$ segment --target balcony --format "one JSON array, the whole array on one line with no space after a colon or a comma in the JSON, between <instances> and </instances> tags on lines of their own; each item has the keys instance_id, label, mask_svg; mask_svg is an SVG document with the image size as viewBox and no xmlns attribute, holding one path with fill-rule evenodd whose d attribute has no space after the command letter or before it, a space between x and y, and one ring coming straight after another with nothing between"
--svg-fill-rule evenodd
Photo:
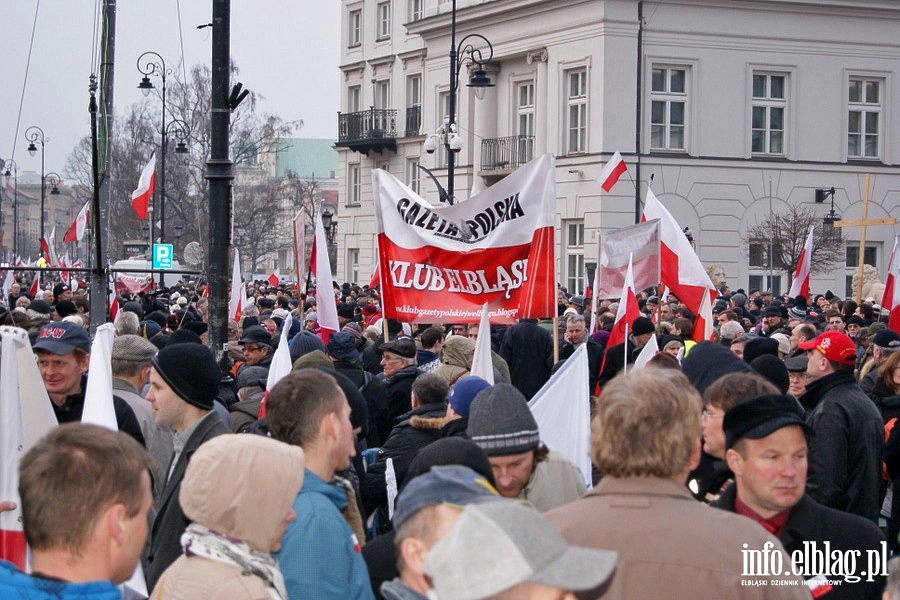
<instances>
[{"instance_id":1,"label":"balcony","mask_svg":"<svg viewBox=\"0 0 900 600\"><path fill-rule=\"evenodd\" d=\"M371 150L381 154L385 149L396 152L396 127L397 109L378 109L372 108L364 111L349 113L338 113L339 122L337 147L346 147L357 152L368 155Z\"/></svg>"},{"instance_id":2,"label":"balcony","mask_svg":"<svg viewBox=\"0 0 900 600\"><path fill-rule=\"evenodd\" d=\"M534 145L534 136L509 136L498 138L490 138L482 140L481 157L481 176L504 176L533 159Z\"/></svg>"},{"instance_id":3,"label":"balcony","mask_svg":"<svg viewBox=\"0 0 900 600\"><path fill-rule=\"evenodd\" d=\"M406 109L406 122L405 137L414 137L420 135L421 121L421 106L411 106Z\"/></svg>"}]
</instances>

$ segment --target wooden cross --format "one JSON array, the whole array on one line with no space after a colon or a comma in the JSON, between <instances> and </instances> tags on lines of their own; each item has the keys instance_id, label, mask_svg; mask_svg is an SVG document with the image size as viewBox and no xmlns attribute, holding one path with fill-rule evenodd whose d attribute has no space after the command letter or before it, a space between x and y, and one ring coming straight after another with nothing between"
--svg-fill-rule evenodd
<instances>
[{"instance_id":1,"label":"wooden cross","mask_svg":"<svg viewBox=\"0 0 900 600\"><path fill-rule=\"evenodd\" d=\"M861 227L860 244L857 271L857 285L855 298L858 302L862 302L863 269L867 227L871 225L892 225L896 223L896 218L868 219L869 182L870 174L866 173L864 176L864 187L862 201L862 219L856 220L838 220L833 223L833 227Z\"/></svg>"}]
</instances>

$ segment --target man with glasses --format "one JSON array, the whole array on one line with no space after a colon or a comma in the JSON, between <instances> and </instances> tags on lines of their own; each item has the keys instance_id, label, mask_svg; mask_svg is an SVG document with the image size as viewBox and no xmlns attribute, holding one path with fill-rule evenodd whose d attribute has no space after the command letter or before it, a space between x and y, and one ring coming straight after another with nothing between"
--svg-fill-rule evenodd
<instances>
[{"instance_id":1,"label":"man with glasses","mask_svg":"<svg viewBox=\"0 0 900 600\"><path fill-rule=\"evenodd\" d=\"M417 349L415 344L409 337L401 337L393 341L381 345L382 356L381 363L384 371L377 377L384 382L387 395L388 415L389 422L393 423L395 419L411 410L411 391L412 385L419 373L416 360Z\"/></svg>"},{"instance_id":2,"label":"man with glasses","mask_svg":"<svg viewBox=\"0 0 900 600\"><path fill-rule=\"evenodd\" d=\"M268 331L259 325L255 325L245 329L238 343L242 345L242 350L245 360L245 364L241 369L251 366L257 366L264 367L267 371L271 363L273 351L272 344L272 338Z\"/></svg>"}]
</instances>

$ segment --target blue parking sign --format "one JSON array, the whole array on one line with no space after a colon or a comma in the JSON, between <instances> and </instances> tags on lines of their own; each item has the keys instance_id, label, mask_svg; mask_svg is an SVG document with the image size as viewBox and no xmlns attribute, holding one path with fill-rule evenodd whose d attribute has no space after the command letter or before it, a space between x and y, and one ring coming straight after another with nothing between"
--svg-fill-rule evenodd
<instances>
[{"instance_id":1,"label":"blue parking sign","mask_svg":"<svg viewBox=\"0 0 900 600\"><path fill-rule=\"evenodd\" d=\"M152 261L152 269L171 269L173 265L174 248L172 244L153 244Z\"/></svg>"}]
</instances>

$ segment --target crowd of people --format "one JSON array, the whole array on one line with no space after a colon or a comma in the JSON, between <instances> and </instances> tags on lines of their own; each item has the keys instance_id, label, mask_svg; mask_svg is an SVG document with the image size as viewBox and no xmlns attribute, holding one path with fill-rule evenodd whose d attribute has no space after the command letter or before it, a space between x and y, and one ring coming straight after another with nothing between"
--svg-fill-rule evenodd
<instances>
[{"instance_id":1,"label":"crowd of people","mask_svg":"<svg viewBox=\"0 0 900 600\"><path fill-rule=\"evenodd\" d=\"M228 349L218 362L208 348L204 284L187 280L171 288L120 297L111 359L113 406L119 433L82 423L90 349L87 291L60 283L32 298L15 282L0 310L1 323L26 330L58 427L27 452L19 467L19 503L0 497L0 510L19 511L32 556L29 570L0 561L0 596L28 598L116 598L139 564L151 598L444 598L693 598L882 598L900 600L900 572L888 571L886 558L900 547L900 358L900 334L887 328L876 304L822 295L780 299L765 291L719 290L712 340L693 341L695 316L673 296L642 291L626 341L607 347L618 309L614 301L596 301L559 289L557 319L521 319L514 325L412 324L384 318L378 290L346 283L328 291L250 282L241 320L228 322ZM528 402L582 345L589 365L592 487L572 458L545 444ZM490 338L492 381L471 374L478 336ZM269 387L269 373L278 345L287 344L294 370ZM339 331L322 329L316 314L322 302L336 302ZM660 350L642 369L632 366L651 339ZM826 562L808 560L819 549Z\"/></svg>"}]
</instances>

